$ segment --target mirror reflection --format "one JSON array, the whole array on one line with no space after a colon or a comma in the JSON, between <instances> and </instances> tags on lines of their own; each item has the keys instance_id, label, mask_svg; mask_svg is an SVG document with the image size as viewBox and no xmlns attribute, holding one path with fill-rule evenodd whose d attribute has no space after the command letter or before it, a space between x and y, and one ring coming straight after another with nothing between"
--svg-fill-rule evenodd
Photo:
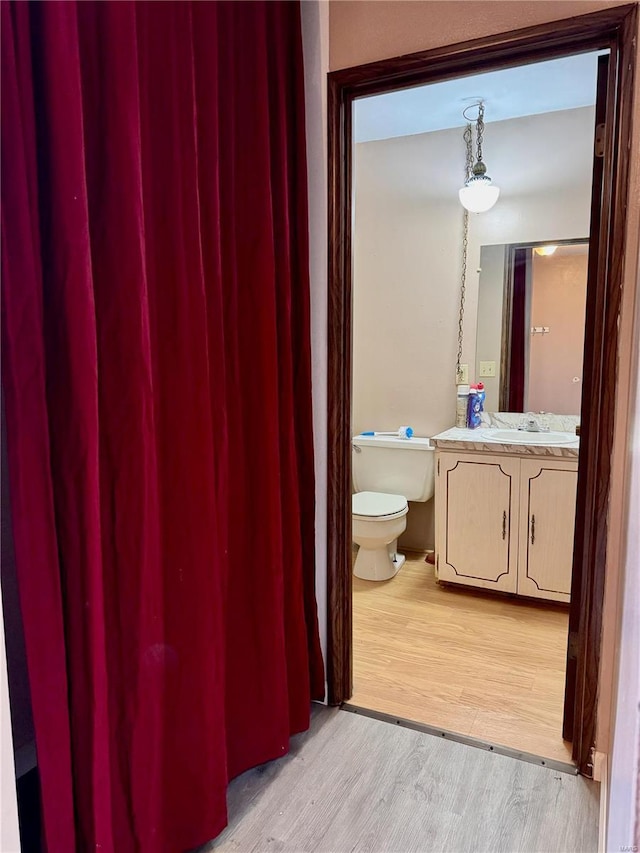
<instances>
[{"instance_id":1,"label":"mirror reflection","mask_svg":"<svg viewBox=\"0 0 640 853\"><path fill-rule=\"evenodd\" d=\"M487 411L532 412L579 416L581 399L588 254L588 242L584 240L553 240L538 244L486 245L481 247L478 299L475 374L484 382Z\"/></svg>"}]
</instances>

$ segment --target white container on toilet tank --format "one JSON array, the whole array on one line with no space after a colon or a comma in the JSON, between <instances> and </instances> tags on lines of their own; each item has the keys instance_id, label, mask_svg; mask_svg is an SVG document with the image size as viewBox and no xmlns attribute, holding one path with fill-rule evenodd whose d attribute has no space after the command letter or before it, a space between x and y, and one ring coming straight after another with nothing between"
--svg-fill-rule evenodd
<instances>
[{"instance_id":1,"label":"white container on toilet tank","mask_svg":"<svg viewBox=\"0 0 640 853\"><path fill-rule=\"evenodd\" d=\"M352 474L355 493L352 497L352 540L360 546L353 570L356 576L369 580L388 580L396 574L404 562L404 556L397 553L397 540L406 527L407 501L425 502L434 495L434 452L429 439L414 437L408 439L392 436L355 436L352 440Z\"/></svg>"}]
</instances>

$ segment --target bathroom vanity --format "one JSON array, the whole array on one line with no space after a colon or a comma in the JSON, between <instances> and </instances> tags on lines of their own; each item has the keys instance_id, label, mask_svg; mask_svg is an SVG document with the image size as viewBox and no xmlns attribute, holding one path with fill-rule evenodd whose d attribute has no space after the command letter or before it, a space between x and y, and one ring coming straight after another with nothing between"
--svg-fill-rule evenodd
<instances>
[{"instance_id":1,"label":"bathroom vanity","mask_svg":"<svg viewBox=\"0 0 640 853\"><path fill-rule=\"evenodd\" d=\"M432 438L436 450L436 483L435 488L437 575L439 581L461 584L520 595L563 602L570 601L579 439L569 433L528 433L515 430L483 429L472 430L453 428Z\"/></svg>"}]
</instances>

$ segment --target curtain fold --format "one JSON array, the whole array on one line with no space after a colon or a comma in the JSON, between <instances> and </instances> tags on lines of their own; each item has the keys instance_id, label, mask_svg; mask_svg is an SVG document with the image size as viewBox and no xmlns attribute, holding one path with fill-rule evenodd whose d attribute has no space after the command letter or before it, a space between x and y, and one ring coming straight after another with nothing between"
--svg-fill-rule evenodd
<instances>
[{"instance_id":1,"label":"curtain fold","mask_svg":"<svg viewBox=\"0 0 640 853\"><path fill-rule=\"evenodd\" d=\"M218 835L226 822L225 788L229 777L286 752L290 735L309 726L309 701L325 690L314 594L314 501L303 77L298 3L66 3L2 3L2 347L12 508L48 850L182 851Z\"/></svg>"}]
</instances>

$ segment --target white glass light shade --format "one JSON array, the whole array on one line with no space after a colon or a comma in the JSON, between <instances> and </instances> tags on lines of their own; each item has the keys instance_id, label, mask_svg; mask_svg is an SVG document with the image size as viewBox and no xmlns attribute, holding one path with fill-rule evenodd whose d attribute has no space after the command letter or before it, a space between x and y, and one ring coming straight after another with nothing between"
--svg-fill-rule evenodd
<instances>
[{"instance_id":1,"label":"white glass light shade","mask_svg":"<svg viewBox=\"0 0 640 853\"><path fill-rule=\"evenodd\" d=\"M499 187L493 185L489 177L484 176L471 178L464 187L459 190L459 196L461 204L470 212L475 213L479 213L486 212L494 206L498 199L500 191Z\"/></svg>"},{"instance_id":2,"label":"white glass light shade","mask_svg":"<svg viewBox=\"0 0 640 853\"><path fill-rule=\"evenodd\" d=\"M545 246L537 247L534 249L535 253L541 256L550 256L554 254L557 249L557 245L547 245Z\"/></svg>"}]
</instances>

